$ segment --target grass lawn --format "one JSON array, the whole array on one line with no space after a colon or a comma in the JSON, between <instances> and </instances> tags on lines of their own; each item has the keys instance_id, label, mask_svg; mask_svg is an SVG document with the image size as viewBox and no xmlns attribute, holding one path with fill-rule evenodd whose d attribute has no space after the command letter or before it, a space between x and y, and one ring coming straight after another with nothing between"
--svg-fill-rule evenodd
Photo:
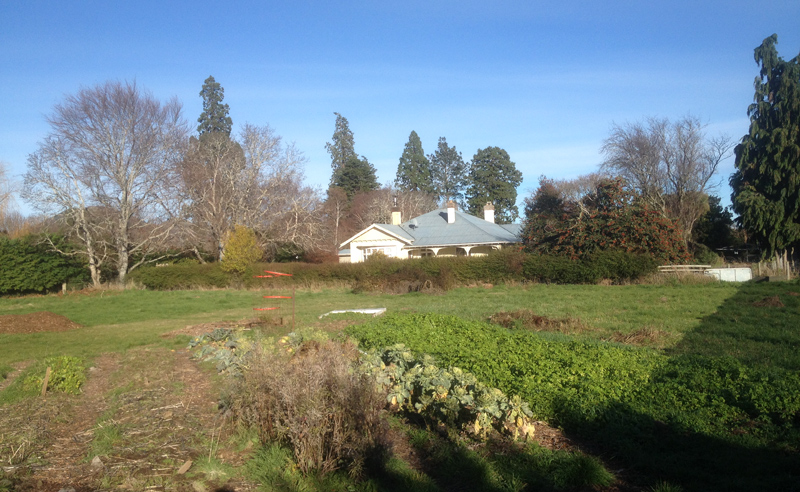
<instances>
[{"instance_id":1,"label":"grass lawn","mask_svg":"<svg viewBox=\"0 0 800 492\"><path fill-rule=\"evenodd\" d=\"M417 293L402 295L374 294L355 294L345 289L297 290L295 303L297 326L325 327L330 321L317 318L330 310L383 307L391 311L434 312L484 320L496 312L528 309L543 317L577 319L592 329L581 336L601 338L616 332L627 333L646 327L676 334L673 341L680 343L682 335L698 328L703 320L737 294L739 288L731 283L670 286L581 286L535 285L522 287L462 288L436 295ZM160 292L136 290L87 294L75 293L64 297L55 295L0 299L0 315L46 311L65 316L84 327L70 332L17 335L0 333L0 363L9 363L59 354L89 357L104 352L121 350L157 341L159 334L194 324L257 317L254 307L279 306L281 315L290 316L291 301L262 299L262 295L286 294L286 291L245 291L229 290Z\"/></svg>"}]
</instances>

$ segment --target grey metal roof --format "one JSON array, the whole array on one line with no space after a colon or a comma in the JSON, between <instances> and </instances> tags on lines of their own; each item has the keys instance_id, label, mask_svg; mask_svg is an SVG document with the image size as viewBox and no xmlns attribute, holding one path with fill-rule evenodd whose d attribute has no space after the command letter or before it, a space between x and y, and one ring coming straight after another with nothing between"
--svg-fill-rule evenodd
<instances>
[{"instance_id":1,"label":"grey metal roof","mask_svg":"<svg viewBox=\"0 0 800 492\"><path fill-rule=\"evenodd\" d=\"M521 225L517 224L500 225L485 220L456 210L455 222L451 224L447 224L447 208L442 208L416 217L397 226L386 224L375 224L399 236L406 237L413 242L411 247L433 247L467 245L507 243L515 243L520 241L519 236Z\"/></svg>"},{"instance_id":2,"label":"grey metal roof","mask_svg":"<svg viewBox=\"0 0 800 492\"><path fill-rule=\"evenodd\" d=\"M414 241L415 237L400 225L384 224L375 224L379 227L391 233L396 235L409 241Z\"/></svg>"}]
</instances>

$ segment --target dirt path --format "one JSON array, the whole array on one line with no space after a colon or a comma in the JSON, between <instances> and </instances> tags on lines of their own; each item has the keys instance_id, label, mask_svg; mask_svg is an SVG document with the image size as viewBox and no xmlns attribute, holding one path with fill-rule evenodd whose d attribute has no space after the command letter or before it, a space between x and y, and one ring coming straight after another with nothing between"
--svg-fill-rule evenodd
<instances>
[{"instance_id":1,"label":"dirt path","mask_svg":"<svg viewBox=\"0 0 800 492\"><path fill-rule=\"evenodd\" d=\"M143 348L121 354L106 354L96 359L82 393L77 396L47 394L47 399L35 398L5 407L0 422L0 463L13 486L8 490L47 492L73 489L77 492L107 490L149 490L201 492L224 491L244 492L256 489L256 485L227 475L225 465L240 466L245 456L226 448L224 434L231 429L221 419L216 408L218 388L213 387L212 378L193 361L186 350ZM178 474L178 469L190 460L194 463L185 474Z\"/></svg>"}]
</instances>

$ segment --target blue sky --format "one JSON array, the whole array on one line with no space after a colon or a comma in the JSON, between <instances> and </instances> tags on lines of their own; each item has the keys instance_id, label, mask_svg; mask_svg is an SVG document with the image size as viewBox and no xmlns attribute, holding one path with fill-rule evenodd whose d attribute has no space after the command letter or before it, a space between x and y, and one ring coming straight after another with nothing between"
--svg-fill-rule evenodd
<instances>
[{"instance_id":1,"label":"blue sky","mask_svg":"<svg viewBox=\"0 0 800 492\"><path fill-rule=\"evenodd\" d=\"M306 173L309 184L325 187L330 179L330 158L323 148L333 132L336 111L348 118L358 151L375 165L382 184L393 180L400 155L412 129L420 135L426 153L431 153L442 135L469 160L480 147L497 146L506 149L524 177L520 200L536 187L539 175L563 179L594 171L603 158L598 151L612 124L636 121L651 115L676 119L690 113L708 124L708 134L726 133L738 140L748 129L746 110L753 97L753 81L758 71L752 51L766 37L777 32L779 53L788 60L800 53L800 4L797 0L721 1L610 1L606 2L478 1L206 2L24 1L1 0L0 15L0 159L18 180L25 171L26 159L49 130L44 118L66 94L109 80L134 80L163 101L175 95L184 103L184 115L193 126L201 111L200 86L209 74L222 84L235 126L245 122L270 125L287 141L293 141L308 159ZM734 166L730 159L720 172L720 195L729 203L727 180Z\"/></svg>"}]
</instances>

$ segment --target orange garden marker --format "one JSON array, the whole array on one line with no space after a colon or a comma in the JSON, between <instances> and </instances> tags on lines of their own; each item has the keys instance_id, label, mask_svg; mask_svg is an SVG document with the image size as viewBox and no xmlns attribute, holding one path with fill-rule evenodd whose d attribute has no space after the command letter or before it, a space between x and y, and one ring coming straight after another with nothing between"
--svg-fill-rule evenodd
<instances>
[{"instance_id":1,"label":"orange garden marker","mask_svg":"<svg viewBox=\"0 0 800 492\"><path fill-rule=\"evenodd\" d=\"M294 330L295 320L295 300L296 289L293 284L293 289L292 296L268 295L262 297L266 299L292 299L292 330ZM285 277L289 277L293 276L292 274L270 271L263 271L269 275L258 275L254 278L264 278ZM257 311L266 311L277 310L281 307L252 308Z\"/></svg>"}]
</instances>

